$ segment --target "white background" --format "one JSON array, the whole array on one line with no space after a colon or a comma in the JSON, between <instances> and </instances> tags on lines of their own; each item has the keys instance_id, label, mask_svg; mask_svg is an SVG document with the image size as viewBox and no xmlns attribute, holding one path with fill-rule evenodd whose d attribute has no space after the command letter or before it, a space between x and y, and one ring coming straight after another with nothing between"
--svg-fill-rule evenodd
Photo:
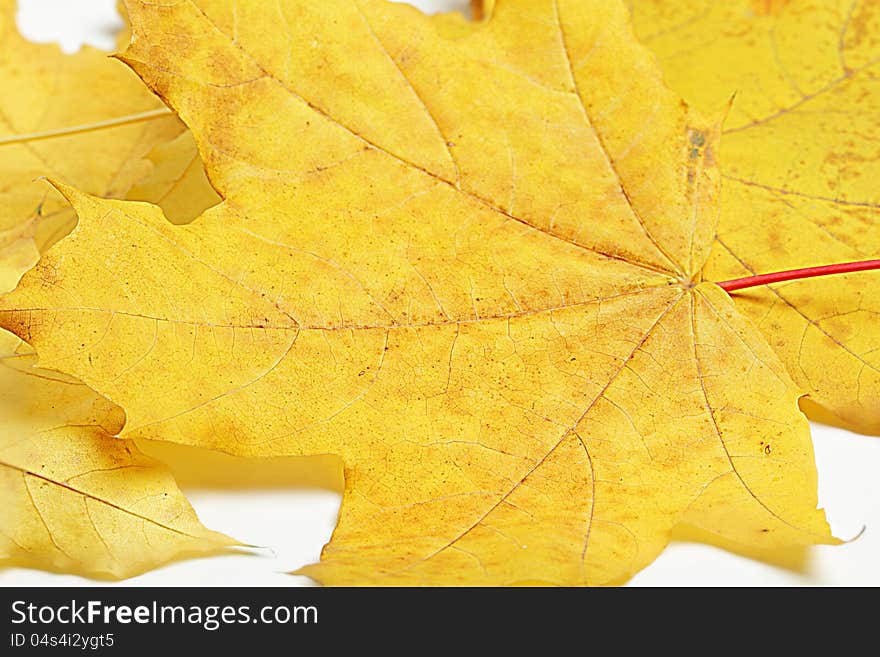
<instances>
[{"instance_id":1,"label":"white background","mask_svg":"<svg viewBox=\"0 0 880 657\"><path fill-rule=\"evenodd\" d=\"M211 528L228 534L247 544L265 546L247 553L182 561L128 580L124 584L163 586L210 585L246 585L269 586L310 585L309 579L286 574L305 564L316 561L335 524L340 498L336 492L302 487L302 474L285 477L285 461L237 460L219 455L199 456L205 469L215 476L193 476L180 459L172 459L171 466L203 522ZM804 553L782 552L757 560L703 544L674 542L654 564L634 578L630 585L880 585L880 440L816 424L812 425L820 479L819 496L837 536L850 539L865 527L862 537L844 546L811 548ZM37 42L59 42L66 52L75 52L84 42L109 51L114 47L114 33L122 25L115 11L115 0L20 0L19 24L25 36ZM72 576L22 569L0 571L0 585L74 585L107 584ZM466 8L467 0L425 1L411 3L429 11ZM235 489L223 484L222 472L234 473ZM292 469L302 473L301 460Z\"/></svg>"}]
</instances>

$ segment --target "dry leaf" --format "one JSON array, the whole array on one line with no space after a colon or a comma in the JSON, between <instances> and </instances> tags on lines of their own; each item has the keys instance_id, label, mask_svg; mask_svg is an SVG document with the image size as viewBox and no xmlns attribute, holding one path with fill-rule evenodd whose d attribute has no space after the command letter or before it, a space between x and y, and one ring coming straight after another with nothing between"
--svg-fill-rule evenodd
<instances>
[{"instance_id":1,"label":"dry leaf","mask_svg":"<svg viewBox=\"0 0 880 657\"><path fill-rule=\"evenodd\" d=\"M40 251L65 234L72 226L75 218L62 197L43 184L33 182L39 176L52 176L98 195L122 198L132 184L149 173L150 163L142 158L157 144L167 141L184 130L181 125L124 65L100 51L87 47L73 55L63 54L56 45L36 45L20 36L15 23L16 0L0 0L0 181L0 292L13 288L21 274L37 260Z\"/></svg>"},{"instance_id":2,"label":"dry leaf","mask_svg":"<svg viewBox=\"0 0 880 657\"><path fill-rule=\"evenodd\" d=\"M171 226L154 205L98 199L62 186L81 220L2 303L0 322L36 346L44 366L72 373L127 409L126 437L154 436L245 455L337 453L345 460L346 490L341 519L321 562L304 572L332 584L503 584L526 580L568 584L617 582L654 560L675 524L685 521L743 543L765 547L833 541L816 502L816 478L807 422L797 408L798 390L760 334L716 285L697 282L713 241L718 202L717 131L665 88L650 55L632 38L624 5L606 0L510 0L498 3L485 23L435 22L407 6L371 0L201 2L130 2L134 40L124 57L191 127L212 179L226 200L188 226Z\"/></svg>"},{"instance_id":3,"label":"dry leaf","mask_svg":"<svg viewBox=\"0 0 880 657\"><path fill-rule=\"evenodd\" d=\"M3 513L0 517L0 557L9 563L103 576L127 577L186 555L215 551L235 543L231 539L205 529L165 468L138 452L132 441L113 438L124 422L123 411L76 381L58 373L33 368L33 355L16 353L18 338L0 331L0 387L5 391L0 401L0 485Z\"/></svg>"},{"instance_id":4,"label":"dry leaf","mask_svg":"<svg viewBox=\"0 0 880 657\"><path fill-rule=\"evenodd\" d=\"M122 411L78 382L57 373L33 369L34 355L14 353L18 339L4 332L0 336L0 386L5 392L0 407L0 471L3 481L3 522L0 528L0 555L10 563L104 576L127 577L185 555L217 550L231 543L230 539L204 529L165 468L141 454L130 441L112 438L125 421ZM37 175L57 175L99 193L117 197L152 169L144 157L152 146L169 140L184 129L123 65L90 48L69 57L53 46L32 45L20 36L15 26L15 2L1 0L0 9L0 123L6 135L0 137L0 165L5 183L0 195L0 289L9 289L38 258L38 246L44 249L71 228L75 216L61 196L33 180ZM175 220L212 205L210 189L186 132L168 148L151 153L157 169L142 182L137 197L161 203Z\"/></svg>"},{"instance_id":5,"label":"dry leaf","mask_svg":"<svg viewBox=\"0 0 880 657\"><path fill-rule=\"evenodd\" d=\"M718 108L736 93L722 140L724 195L717 242L703 273L712 280L723 280L762 272L873 258L880 256L880 122L880 92L875 81L880 69L880 6L876 2L844 0L799 0L768 2L764 0L632 0L637 32L658 56L671 86L698 108ZM736 294L736 305L757 323L798 384L808 391L811 399L835 415L838 422L860 431L880 434L880 286L876 271L809 281L797 281Z\"/></svg>"}]
</instances>

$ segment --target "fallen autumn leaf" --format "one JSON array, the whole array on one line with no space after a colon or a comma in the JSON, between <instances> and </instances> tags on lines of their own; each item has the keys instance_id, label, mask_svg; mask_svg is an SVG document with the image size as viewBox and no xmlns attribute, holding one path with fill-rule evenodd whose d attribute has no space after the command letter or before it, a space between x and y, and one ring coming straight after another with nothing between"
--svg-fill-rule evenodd
<instances>
[{"instance_id":1,"label":"fallen autumn leaf","mask_svg":"<svg viewBox=\"0 0 880 657\"><path fill-rule=\"evenodd\" d=\"M2 303L1 323L36 346L42 366L71 372L126 409L125 437L152 436L247 455L339 453L346 462L346 496L339 525L320 562L304 571L326 583L506 584L530 579L569 585L619 582L654 559L677 523L685 521L744 543L766 547L834 541L816 504L815 473L806 420L796 407L800 392L757 330L719 287L699 280L714 239L718 204L717 122L705 121L667 90L650 54L633 39L622 2L512 1L496 3L487 22L433 21L408 7L370 0L319 3L183 2L168 4L129 2L134 39L123 57L188 123L223 202L188 226L172 227L154 205L97 199L61 185L81 220Z\"/></svg>"}]
</instances>

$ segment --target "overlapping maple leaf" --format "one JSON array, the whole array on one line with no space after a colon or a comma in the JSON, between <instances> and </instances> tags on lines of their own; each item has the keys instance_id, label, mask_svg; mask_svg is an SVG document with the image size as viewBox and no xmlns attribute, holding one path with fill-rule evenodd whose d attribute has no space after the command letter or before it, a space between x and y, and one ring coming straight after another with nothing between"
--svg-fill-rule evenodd
<instances>
[{"instance_id":1,"label":"overlapping maple leaf","mask_svg":"<svg viewBox=\"0 0 880 657\"><path fill-rule=\"evenodd\" d=\"M772 242L819 200L835 207L841 222L875 224L872 205L850 203L863 178L840 175L841 191L828 199L808 180L799 187L775 181L783 164L808 173L819 169L809 156L795 167L791 147L766 150L767 128L783 142L799 114L786 108L778 121L757 91L736 101L721 136L728 81L748 82L747 67L726 70L710 44L698 68L680 65L679 40L664 51L668 2L634 2L637 30L659 51L664 70L633 35L627 8L616 0L508 0L475 4L478 23L455 16L427 17L410 7L378 0L296 1L130 0L132 43L121 57L187 124L222 201L188 225L173 226L157 205L99 198L56 181L80 218L75 231L46 253L13 293L0 300L0 323L35 347L42 367L74 375L125 410L124 438L156 438L244 455L339 454L345 461L346 492L339 524L319 563L302 571L325 583L412 584L617 583L646 565L664 548L673 527L684 521L738 542L764 547L834 542L816 502L816 476L807 423L797 404L804 390L842 420L870 432L876 425L877 328L871 323L870 273L844 279L833 298L802 282L733 300L714 283L744 272L820 263L844 254L828 246L846 241L811 214L807 223L830 236L823 242L797 230L789 243ZM187 155L185 134L174 150L175 171L143 186L143 200L156 200L173 186L187 220L216 199L190 203L190 194L175 184ZM738 6L700 13L704 34L714 28L733 45L735 31L766 29L737 14ZM689 100L688 74L710 79L693 102L718 114L707 120L666 87L664 69ZM841 40L847 82L874 65L853 63L871 48ZM810 19L823 3L804 2L796 18L771 16L774 32ZM816 76L803 80L797 108L826 93ZM851 232L850 256L873 248ZM863 101L864 88L837 83ZM819 375L833 363L842 363L832 378ZM805 336L795 352L792 334Z\"/></svg>"}]
</instances>

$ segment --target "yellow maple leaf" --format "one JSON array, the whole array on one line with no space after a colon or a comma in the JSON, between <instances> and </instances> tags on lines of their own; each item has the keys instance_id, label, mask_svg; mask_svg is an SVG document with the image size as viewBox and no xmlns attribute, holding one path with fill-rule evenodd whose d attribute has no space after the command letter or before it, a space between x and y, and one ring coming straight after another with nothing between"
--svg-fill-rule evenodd
<instances>
[{"instance_id":1,"label":"yellow maple leaf","mask_svg":"<svg viewBox=\"0 0 880 657\"><path fill-rule=\"evenodd\" d=\"M4 515L0 536L0 555L10 563L106 576L126 577L188 554L219 550L231 540L203 528L168 472L158 463L140 454L132 443L111 437L122 425L122 411L77 382L56 373L32 369L33 355L14 353L18 339L5 332L0 335L0 386L5 392L0 408L0 453ZM0 168L5 176L0 198L0 290L10 289L38 257L38 246L44 249L71 228L75 216L61 196L32 181L37 175L59 175L95 192L121 196L135 180L141 180L132 197L160 203L174 220L187 220L216 201L187 132L161 147L184 128L123 66L91 48L69 57L55 47L34 45L20 37L14 24L15 1L0 1L0 124L10 134L0 137Z\"/></svg>"},{"instance_id":2,"label":"yellow maple leaf","mask_svg":"<svg viewBox=\"0 0 880 657\"><path fill-rule=\"evenodd\" d=\"M133 183L148 174L151 164L142 157L156 145L168 141L184 128L123 64L88 46L72 56L63 54L57 46L33 44L20 36L15 23L16 0L0 0L0 181L0 291L11 289L25 270L34 264L40 252L72 228L74 216L61 196L33 179L50 175L102 196L122 198Z\"/></svg>"},{"instance_id":3,"label":"yellow maple leaf","mask_svg":"<svg viewBox=\"0 0 880 657\"><path fill-rule=\"evenodd\" d=\"M529 579L566 585L619 582L657 557L676 523L686 522L737 541L763 547L833 541L816 501L816 476L806 420L796 407L799 391L760 334L719 287L699 280L715 234L719 184L716 122L703 120L666 88L650 54L634 40L623 3L606 0L506 0L481 23L433 21L407 6L375 0L129 2L134 40L123 57L188 123L223 202L187 226L172 226L154 205L99 199L60 185L81 221L0 304L0 322L37 347L43 366L72 373L126 409L125 437L152 436L244 455L341 454L345 463L345 496L339 524L319 563L303 571L328 584L506 584Z\"/></svg>"},{"instance_id":4,"label":"yellow maple leaf","mask_svg":"<svg viewBox=\"0 0 880 657\"><path fill-rule=\"evenodd\" d=\"M0 489L2 493L0 529L0 563L57 569L100 576L127 577L182 556L216 551L235 542L204 527L164 466L138 452L132 441L113 438L124 422L123 411L76 381L59 373L33 368L34 355L16 352L19 340L7 332L0 332L0 387L5 392L0 400Z\"/></svg>"},{"instance_id":5,"label":"yellow maple leaf","mask_svg":"<svg viewBox=\"0 0 880 657\"><path fill-rule=\"evenodd\" d=\"M635 30L657 55L672 87L699 109L717 108L736 93L722 139L721 161L724 172L724 197L716 245L703 272L713 280L722 280L761 272L880 257L880 169L877 74L880 70L880 13L876 2L841 0L737 0L717 3L710 0L633 0ZM757 323L798 384L809 392L809 399L833 414L837 422L863 432L880 433L880 297L877 274L871 272L810 281L796 281L737 294L736 305Z\"/></svg>"}]
</instances>

